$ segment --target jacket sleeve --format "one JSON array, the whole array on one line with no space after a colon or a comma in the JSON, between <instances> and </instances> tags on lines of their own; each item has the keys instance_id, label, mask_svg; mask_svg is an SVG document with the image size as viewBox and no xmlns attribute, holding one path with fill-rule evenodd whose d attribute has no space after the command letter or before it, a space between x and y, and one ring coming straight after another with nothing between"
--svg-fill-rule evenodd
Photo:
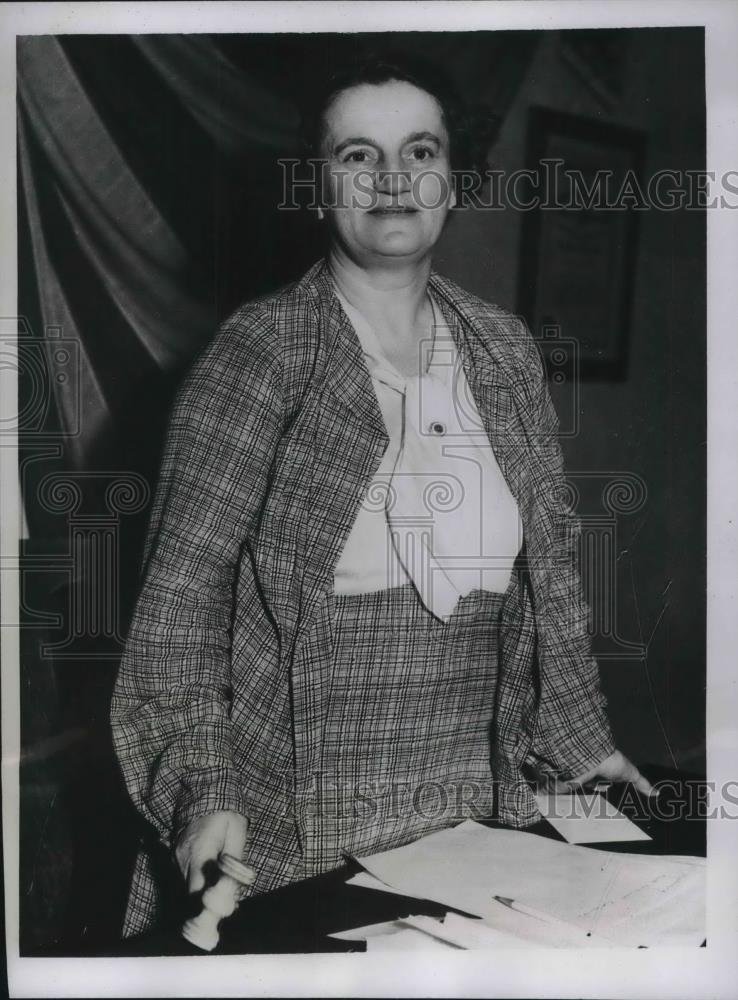
<instances>
[{"instance_id":1,"label":"jacket sleeve","mask_svg":"<svg viewBox=\"0 0 738 1000\"><path fill-rule=\"evenodd\" d=\"M528 759L541 770L571 779L596 765L616 750L605 708L606 702L601 690L598 664L591 654L591 642L588 630L589 610L584 601L582 584L577 565L577 548L581 521L567 503L562 451L558 439L559 423L548 389L543 365L535 342L523 325L522 332L530 347L530 365L534 375L531 402L533 418L532 430L534 509L540 536L547 539L546 550L540 553L531 568L533 579L546 580L544 587L534 587L538 650L536 683L538 704Z\"/></svg>"},{"instance_id":2,"label":"jacket sleeve","mask_svg":"<svg viewBox=\"0 0 738 1000\"><path fill-rule=\"evenodd\" d=\"M273 324L254 310L226 323L190 370L177 395L172 412L146 540L143 578L112 698L111 717L114 745L126 784L135 805L169 845L192 817L227 808L247 815L247 801L232 759L230 630L236 568L242 548L258 520L267 490L270 470L283 426L281 371Z\"/></svg>"}]
</instances>

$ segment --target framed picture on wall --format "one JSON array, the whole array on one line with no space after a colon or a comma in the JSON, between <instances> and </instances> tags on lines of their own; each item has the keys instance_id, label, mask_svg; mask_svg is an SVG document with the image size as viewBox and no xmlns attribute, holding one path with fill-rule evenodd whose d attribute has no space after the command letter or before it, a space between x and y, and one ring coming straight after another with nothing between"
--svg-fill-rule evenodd
<instances>
[{"instance_id":1,"label":"framed picture on wall","mask_svg":"<svg viewBox=\"0 0 738 1000\"><path fill-rule=\"evenodd\" d=\"M573 346L580 377L614 380L625 378L627 371L632 297L638 246L639 211L646 207L641 182L645 135L637 130L536 106L530 110L526 159L528 187L522 231L518 307L541 346L545 357L562 344Z\"/></svg>"}]
</instances>

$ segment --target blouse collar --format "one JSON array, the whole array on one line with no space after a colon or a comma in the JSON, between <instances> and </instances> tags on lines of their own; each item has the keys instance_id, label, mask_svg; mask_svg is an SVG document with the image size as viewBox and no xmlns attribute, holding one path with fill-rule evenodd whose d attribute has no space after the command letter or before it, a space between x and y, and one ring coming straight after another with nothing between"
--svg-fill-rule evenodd
<instances>
[{"instance_id":1,"label":"blouse collar","mask_svg":"<svg viewBox=\"0 0 738 1000\"><path fill-rule=\"evenodd\" d=\"M405 392L408 382L420 376L406 376L399 372L386 356L374 329L361 312L347 300L334 282L334 292L353 327L359 340L366 365L372 378L385 384L401 393ZM430 350L424 345L424 364L423 376L436 375L432 369L437 358L438 330L443 323L441 313L429 288L428 294L432 312L431 337ZM436 371L447 371L447 365L435 366Z\"/></svg>"}]
</instances>

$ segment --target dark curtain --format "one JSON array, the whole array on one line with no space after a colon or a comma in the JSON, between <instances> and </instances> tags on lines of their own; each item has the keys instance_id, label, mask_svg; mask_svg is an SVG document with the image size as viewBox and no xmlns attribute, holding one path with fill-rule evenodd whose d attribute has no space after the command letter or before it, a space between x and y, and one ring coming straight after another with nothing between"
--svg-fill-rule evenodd
<instances>
[{"instance_id":1,"label":"dark curtain","mask_svg":"<svg viewBox=\"0 0 738 1000\"><path fill-rule=\"evenodd\" d=\"M129 870L141 830L119 783L107 725L108 700L136 587L147 502L154 485L163 430L173 391L192 358L237 304L296 279L322 252L320 231L306 211L279 211L283 178L277 158L299 156L299 113L328 59L343 49L366 46L368 38L327 35L67 36L24 37L18 43L20 471L28 533L23 552L21 943L23 953L76 952L115 939L120 924ZM391 45L436 59L483 120L503 120L541 36L536 32L395 34Z\"/></svg>"}]
</instances>

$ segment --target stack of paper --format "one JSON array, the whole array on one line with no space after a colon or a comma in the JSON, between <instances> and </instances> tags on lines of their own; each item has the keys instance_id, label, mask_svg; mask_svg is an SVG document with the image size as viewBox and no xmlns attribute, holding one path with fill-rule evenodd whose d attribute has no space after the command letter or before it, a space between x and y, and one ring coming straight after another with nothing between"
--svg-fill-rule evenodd
<instances>
[{"instance_id":1,"label":"stack of paper","mask_svg":"<svg viewBox=\"0 0 738 1000\"><path fill-rule=\"evenodd\" d=\"M468 949L476 948L542 946L563 947L595 947L612 946L615 942L607 938L590 933L575 925L566 923L546 913L523 913L509 905L495 902L483 919L465 917L451 912L447 913L442 923L443 936L461 947ZM362 872L348 880L348 884L403 895L400 891L385 884L367 872ZM351 931L330 936L345 936L350 940L363 938L363 934ZM424 918L413 917L395 921L397 931L409 920L415 921L414 926L418 926L417 921ZM447 934L450 927L456 937L448 938ZM381 925L373 925L370 930L374 933ZM427 925L424 930L429 933Z\"/></svg>"},{"instance_id":2,"label":"stack of paper","mask_svg":"<svg viewBox=\"0 0 738 1000\"><path fill-rule=\"evenodd\" d=\"M383 922L365 926L346 931L331 933L330 937L351 941L366 941L367 952L379 951L458 950L458 947L428 931L432 925L440 925L442 921L427 917L413 917L406 919ZM414 926L412 921L421 921L420 926Z\"/></svg>"},{"instance_id":3,"label":"stack of paper","mask_svg":"<svg viewBox=\"0 0 738 1000\"><path fill-rule=\"evenodd\" d=\"M564 844L520 831L488 828L469 820L454 828L440 831L400 848L359 859L361 864L387 887L408 896L428 899L483 918L493 929L525 939L560 946L576 946L588 943L639 946L687 944L700 945L705 936L705 860L615 853ZM511 907L500 900L512 901Z\"/></svg>"},{"instance_id":4,"label":"stack of paper","mask_svg":"<svg viewBox=\"0 0 738 1000\"><path fill-rule=\"evenodd\" d=\"M443 919L420 915L407 917L330 934L333 938L352 941L366 941L368 951L374 951L487 949L497 947L527 947L527 942L508 934L497 931L480 920L466 917L450 912Z\"/></svg>"}]
</instances>

